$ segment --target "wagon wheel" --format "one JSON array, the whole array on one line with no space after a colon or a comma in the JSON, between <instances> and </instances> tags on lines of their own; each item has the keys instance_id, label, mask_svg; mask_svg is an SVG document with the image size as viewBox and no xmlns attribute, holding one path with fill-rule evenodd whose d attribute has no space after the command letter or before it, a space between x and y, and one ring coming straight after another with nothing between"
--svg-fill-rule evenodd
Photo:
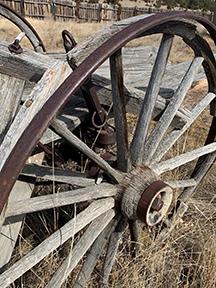
<instances>
[{"instance_id":1,"label":"wagon wheel","mask_svg":"<svg viewBox=\"0 0 216 288\"><path fill-rule=\"evenodd\" d=\"M93 270L102 248L108 239L108 245L102 273L104 283L106 283L113 264L120 240L128 221L133 239L137 241L136 219L150 226L155 226L163 220L167 223L173 225L172 220L176 220L176 215L185 211L186 204L200 182L209 170L215 159L216 152L215 135L215 111L214 107L215 93L215 70L216 64L212 53L206 41L197 34L195 25L182 20L182 16L194 18L189 14L165 14L160 20L153 16L133 23L104 43L82 62L76 69L55 92L49 91L49 98L42 103L38 100L25 107L16 118L31 116L27 124L25 120L14 122L6 136L0 148L2 152L0 182L1 205L6 217L33 212L60 206L88 201L92 201L84 210L1 274L0 279L1 287L5 287L21 276L49 254L88 225L89 225L46 287L60 287L85 254L91 248L74 287L84 287ZM53 130L74 147L96 163L107 176L105 183L75 190L72 194L69 190L56 195L38 196L26 201L24 208L22 203L16 202L5 207L8 195L28 156L49 124ZM90 75L108 58L110 59L114 119L117 136L117 151L116 155L117 169L111 166L68 129L63 126L57 119L52 120L56 113L79 88ZM135 38L155 33L163 33L163 35L140 112L133 137L131 143L128 138L126 114L127 102L124 91L122 61L122 50L124 45ZM174 35L180 36L194 52L194 58L178 87L164 108L153 128L150 125L161 85L162 77L165 72ZM209 105L211 105L212 121L205 143L199 147L170 158L169 151L176 141L182 136ZM201 65L204 67L209 86L209 93L201 99L197 99L195 105L190 111L182 109L182 104L186 95L190 88ZM167 178L165 173L175 169L195 160L194 167L188 167L183 179ZM172 203L173 193L176 188L181 189L176 198L177 205L168 221L164 220ZM45 83L56 83L57 75L49 73L42 77L39 87ZM87 186L89 179L80 174L78 179L74 177L74 183L78 185L82 181L82 186ZM214 28L207 21L196 18L212 32ZM174 124L175 117L180 117L182 121L181 126L176 129ZM19 125L20 129L12 141L11 136ZM25 152L21 147L28 143ZM49 81L45 78L50 76Z\"/></svg>"},{"instance_id":2,"label":"wagon wheel","mask_svg":"<svg viewBox=\"0 0 216 288\"><path fill-rule=\"evenodd\" d=\"M5 5L1 3L0 6L0 15L12 22L23 32L25 33L25 35L29 40L33 47L36 52L41 52L39 53L45 52L45 48L43 43L41 39L35 30L32 26L27 20L17 13L12 9ZM18 38L19 42L21 39ZM20 36L23 37L23 35Z\"/></svg>"}]
</instances>

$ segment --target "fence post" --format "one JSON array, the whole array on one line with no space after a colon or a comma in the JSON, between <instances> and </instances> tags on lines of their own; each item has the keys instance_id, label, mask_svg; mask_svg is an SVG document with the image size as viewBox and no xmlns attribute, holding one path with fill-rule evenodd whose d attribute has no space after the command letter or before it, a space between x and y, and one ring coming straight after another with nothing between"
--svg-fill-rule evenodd
<instances>
[{"instance_id":1,"label":"fence post","mask_svg":"<svg viewBox=\"0 0 216 288\"><path fill-rule=\"evenodd\" d=\"M75 14L77 21L79 18L79 10L80 4L80 0L76 0L76 3Z\"/></svg>"},{"instance_id":2,"label":"fence post","mask_svg":"<svg viewBox=\"0 0 216 288\"><path fill-rule=\"evenodd\" d=\"M56 20L56 5L54 1L55 0L51 0L50 5L50 10L53 17L54 21Z\"/></svg>"},{"instance_id":3,"label":"fence post","mask_svg":"<svg viewBox=\"0 0 216 288\"><path fill-rule=\"evenodd\" d=\"M137 6L135 6L133 12L133 16L137 16Z\"/></svg>"},{"instance_id":4,"label":"fence post","mask_svg":"<svg viewBox=\"0 0 216 288\"><path fill-rule=\"evenodd\" d=\"M121 19L122 6L119 4L117 10L117 21L120 21Z\"/></svg>"},{"instance_id":5,"label":"fence post","mask_svg":"<svg viewBox=\"0 0 216 288\"><path fill-rule=\"evenodd\" d=\"M97 21L100 22L101 22L102 18L102 5L103 4L99 3L97 9Z\"/></svg>"},{"instance_id":6,"label":"fence post","mask_svg":"<svg viewBox=\"0 0 216 288\"><path fill-rule=\"evenodd\" d=\"M24 0L20 0L20 12L23 17L25 16L25 9L24 4Z\"/></svg>"}]
</instances>

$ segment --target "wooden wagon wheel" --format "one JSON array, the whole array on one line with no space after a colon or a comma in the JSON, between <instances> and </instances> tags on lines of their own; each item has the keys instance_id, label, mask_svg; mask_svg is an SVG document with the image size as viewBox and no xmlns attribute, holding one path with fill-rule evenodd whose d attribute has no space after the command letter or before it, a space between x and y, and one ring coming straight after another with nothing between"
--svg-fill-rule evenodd
<instances>
[{"instance_id":1,"label":"wooden wagon wheel","mask_svg":"<svg viewBox=\"0 0 216 288\"><path fill-rule=\"evenodd\" d=\"M67 55L72 66L81 59L81 63L59 88L57 81L62 82L71 72L65 64L54 62L43 75L44 68L38 67L42 77L37 83L30 97L24 103L7 132L0 147L1 162L0 187L2 219L70 204L90 201L90 204L71 220L18 261L7 268L0 276L0 287L7 287L45 257L80 231L87 227L65 260L55 273L46 287L60 287L88 250L88 255L81 269L74 287L85 287L103 248L108 240L108 245L102 273L102 283L107 283L114 261L120 240L128 222L133 239L137 241L138 232L136 223L137 219L149 226L155 226L163 220L167 226L174 226L178 214L183 215L189 199L214 162L216 153L215 132L215 84L216 64L211 49L207 43L197 32L196 25L181 18L194 18L206 26L211 34L214 28L207 20L182 13L173 14L165 13L161 18L150 16L130 24L122 31L112 33L114 34L90 55L78 53L79 47ZM32 152L48 125L61 137L95 163L108 176L100 185L92 185L92 178L86 178L83 174L69 175L61 169L56 169L56 176L60 182L67 182L66 178L74 184L83 188L52 195L34 197L25 201L19 201L6 205L9 193L25 163L26 159ZM105 97L105 102L113 101L113 110L117 139L116 169L96 153L57 119L52 119L56 114L77 91L90 75L109 57L110 61L112 100ZM122 59L122 48L132 39L163 32L163 35L143 101L141 97L142 93L133 87L138 99L129 91L124 91ZM165 101L162 111L156 115L157 122L151 127L151 120L155 117L154 113L160 91L162 78L165 73L174 35L180 36L194 52L195 57L170 99ZM174 144L195 121L211 104L212 121L206 141L202 146L169 158L169 151ZM191 86L199 69L203 65L209 85L209 93L201 99L197 99L194 107L189 111L181 107L185 97ZM138 103L141 107L134 134L130 143L128 136L126 110L130 110L130 101ZM167 179L166 173L195 160L193 168L187 168L187 177L180 179ZM38 166L34 173L29 172L28 165L23 168L23 175L34 176L49 179L50 168ZM164 221L172 204L173 192L177 188L182 191L177 195L171 217ZM181 120L180 127L175 124L175 117ZM24 75L28 80L30 75ZM44 62L46 57L41 55ZM30 62L22 64L28 66ZM106 96L110 90L106 89Z\"/></svg>"},{"instance_id":2,"label":"wooden wagon wheel","mask_svg":"<svg viewBox=\"0 0 216 288\"><path fill-rule=\"evenodd\" d=\"M17 13L12 9L5 5L1 3L0 6L0 15L12 22L23 32L25 33L25 35L29 40L33 47L36 52L41 52L39 53L45 52L45 48L43 43L41 39L35 30L29 22L25 20L22 16Z\"/></svg>"}]
</instances>

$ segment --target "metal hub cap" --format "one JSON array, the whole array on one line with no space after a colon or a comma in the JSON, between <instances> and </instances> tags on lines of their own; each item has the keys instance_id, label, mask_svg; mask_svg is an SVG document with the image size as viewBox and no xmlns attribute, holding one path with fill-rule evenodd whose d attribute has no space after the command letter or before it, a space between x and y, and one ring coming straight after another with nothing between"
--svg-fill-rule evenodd
<instances>
[{"instance_id":1,"label":"metal hub cap","mask_svg":"<svg viewBox=\"0 0 216 288\"><path fill-rule=\"evenodd\" d=\"M149 226L153 226L159 223L165 216L168 212L170 206L172 202L173 194L173 190L165 183L150 169L146 167L137 167L129 173L125 178L122 185L123 189L123 195L121 205L122 211L125 216L132 220L138 219L145 223Z\"/></svg>"}]
</instances>

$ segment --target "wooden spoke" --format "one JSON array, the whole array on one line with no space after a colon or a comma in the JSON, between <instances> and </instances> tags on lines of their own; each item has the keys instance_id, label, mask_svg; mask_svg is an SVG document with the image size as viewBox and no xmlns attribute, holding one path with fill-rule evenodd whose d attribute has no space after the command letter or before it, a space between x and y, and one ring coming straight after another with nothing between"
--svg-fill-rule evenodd
<instances>
[{"instance_id":1,"label":"wooden spoke","mask_svg":"<svg viewBox=\"0 0 216 288\"><path fill-rule=\"evenodd\" d=\"M170 181L166 181L164 182L170 186L170 187L174 189L181 188L193 187L197 185L197 183L195 179L188 179L186 180L178 180Z\"/></svg>"},{"instance_id":2,"label":"wooden spoke","mask_svg":"<svg viewBox=\"0 0 216 288\"><path fill-rule=\"evenodd\" d=\"M73 190L49 195L39 196L35 197L25 200L25 205L23 205L23 201L19 201L8 203L6 218L17 215L25 214L52 208L59 207L71 204L88 201L96 199L108 197L116 195L118 188L113 185L104 183L100 185L96 185L89 187L85 187L87 188Z\"/></svg>"},{"instance_id":3,"label":"wooden spoke","mask_svg":"<svg viewBox=\"0 0 216 288\"><path fill-rule=\"evenodd\" d=\"M132 257L136 257L139 251L139 247L138 243L139 237L139 233L138 224L136 220L135 221L133 220L129 220L128 223L129 223L129 227L131 239L130 252L132 256Z\"/></svg>"},{"instance_id":4,"label":"wooden spoke","mask_svg":"<svg viewBox=\"0 0 216 288\"><path fill-rule=\"evenodd\" d=\"M204 160L202 161L202 165L199 165L199 166L193 175L194 179L195 179L197 184L195 186L191 187L189 187L183 191L179 198L180 201L186 202L193 194L197 186L206 174L211 167L215 161L216 157L216 152L215 152L206 156Z\"/></svg>"},{"instance_id":5,"label":"wooden spoke","mask_svg":"<svg viewBox=\"0 0 216 288\"><path fill-rule=\"evenodd\" d=\"M149 163L157 148L161 140L165 135L176 114L180 107L184 99L194 80L196 75L200 68L202 64L204 59L202 57L198 57L194 59L185 75L179 86L168 105L165 111L160 118L156 125L156 126L150 135L146 142L144 150L143 159L144 164L149 164Z\"/></svg>"},{"instance_id":6,"label":"wooden spoke","mask_svg":"<svg viewBox=\"0 0 216 288\"><path fill-rule=\"evenodd\" d=\"M100 255L103 249L111 234L114 230L118 222L118 219L114 218L111 222L102 232L96 240L92 246L84 263L75 283L74 288L85 288L88 281L93 271L97 261L97 259Z\"/></svg>"},{"instance_id":7,"label":"wooden spoke","mask_svg":"<svg viewBox=\"0 0 216 288\"><path fill-rule=\"evenodd\" d=\"M51 126L54 131L68 141L73 147L77 149L83 153L93 161L102 169L116 180L119 182L122 178L123 177L121 173L120 173L114 169L104 160L76 136L68 129L67 129L56 119L51 122Z\"/></svg>"},{"instance_id":8,"label":"wooden spoke","mask_svg":"<svg viewBox=\"0 0 216 288\"><path fill-rule=\"evenodd\" d=\"M151 167L155 172L156 173L159 175L165 172L170 171L191 161L195 160L200 157L205 155L208 154L212 153L216 151L216 143L212 143L210 144L209 144L191 151L162 162L154 164Z\"/></svg>"},{"instance_id":9,"label":"wooden spoke","mask_svg":"<svg viewBox=\"0 0 216 288\"><path fill-rule=\"evenodd\" d=\"M117 151L117 165L118 169L123 170L121 171L127 172L130 164L129 165L130 160L128 148L128 134L127 130L126 107L126 100L124 92L123 76L122 57L122 53L121 49L120 49L110 57L110 69L111 73L112 91L113 107L115 122L116 131Z\"/></svg>"},{"instance_id":10,"label":"wooden spoke","mask_svg":"<svg viewBox=\"0 0 216 288\"><path fill-rule=\"evenodd\" d=\"M152 73L143 103L138 121L134 137L132 141L131 148L131 156L134 163L141 164L142 160L142 157L144 149L144 144L146 140L148 130L157 97L159 93L162 78L165 71L166 66L170 52L172 44L173 36L164 33L161 43L155 63L153 68Z\"/></svg>"},{"instance_id":11,"label":"wooden spoke","mask_svg":"<svg viewBox=\"0 0 216 288\"><path fill-rule=\"evenodd\" d=\"M172 131L169 135L162 140L158 146L157 150L153 156L152 162L160 161L161 159L174 144L184 133L194 122L205 109L215 98L216 96L214 93L208 93L192 110L189 118L185 125L180 130L176 130Z\"/></svg>"},{"instance_id":12,"label":"wooden spoke","mask_svg":"<svg viewBox=\"0 0 216 288\"><path fill-rule=\"evenodd\" d=\"M115 214L114 210L110 210L105 213L94 220L89 226L69 255L63 263L58 269L49 283L46 287L47 288L51 288L53 287L58 288L62 285L69 275L73 270L87 251L91 246L96 239L100 234L113 218Z\"/></svg>"},{"instance_id":13,"label":"wooden spoke","mask_svg":"<svg viewBox=\"0 0 216 288\"><path fill-rule=\"evenodd\" d=\"M71 171L66 169L58 168L55 167L54 170L52 167L34 164L26 164L23 169L21 173L21 175L29 176L46 180L56 181L57 182L66 183L82 187L93 185L96 181L93 179L87 178L85 174Z\"/></svg>"},{"instance_id":14,"label":"wooden spoke","mask_svg":"<svg viewBox=\"0 0 216 288\"><path fill-rule=\"evenodd\" d=\"M97 200L87 207L84 211L79 214L50 236L39 245L14 264L3 273L0 276L0 287L5 288L8 286L39 262L46 256L57 248L74 235L81 230L92 221L102 214L114 207L114 199L109 198L101 200Z\"/></svg>"},{"instance_id":15,"label":"wooden spoke","mask_svg":"<svg viewBox=\"0 0 216 288\"><path fill-rule=\"evenodd\" d=\"M121 237L127 226L127 221L126 219L122 217L119 221L118 225L116 227L115 231L111 234L108 247L107 249L106 256L104 262L102 274L102 283L103 285L107 285L108 283L109 276L111 272L115 259L116 254L118 250L119 244Z\"/></svg>"}]
</instances>

